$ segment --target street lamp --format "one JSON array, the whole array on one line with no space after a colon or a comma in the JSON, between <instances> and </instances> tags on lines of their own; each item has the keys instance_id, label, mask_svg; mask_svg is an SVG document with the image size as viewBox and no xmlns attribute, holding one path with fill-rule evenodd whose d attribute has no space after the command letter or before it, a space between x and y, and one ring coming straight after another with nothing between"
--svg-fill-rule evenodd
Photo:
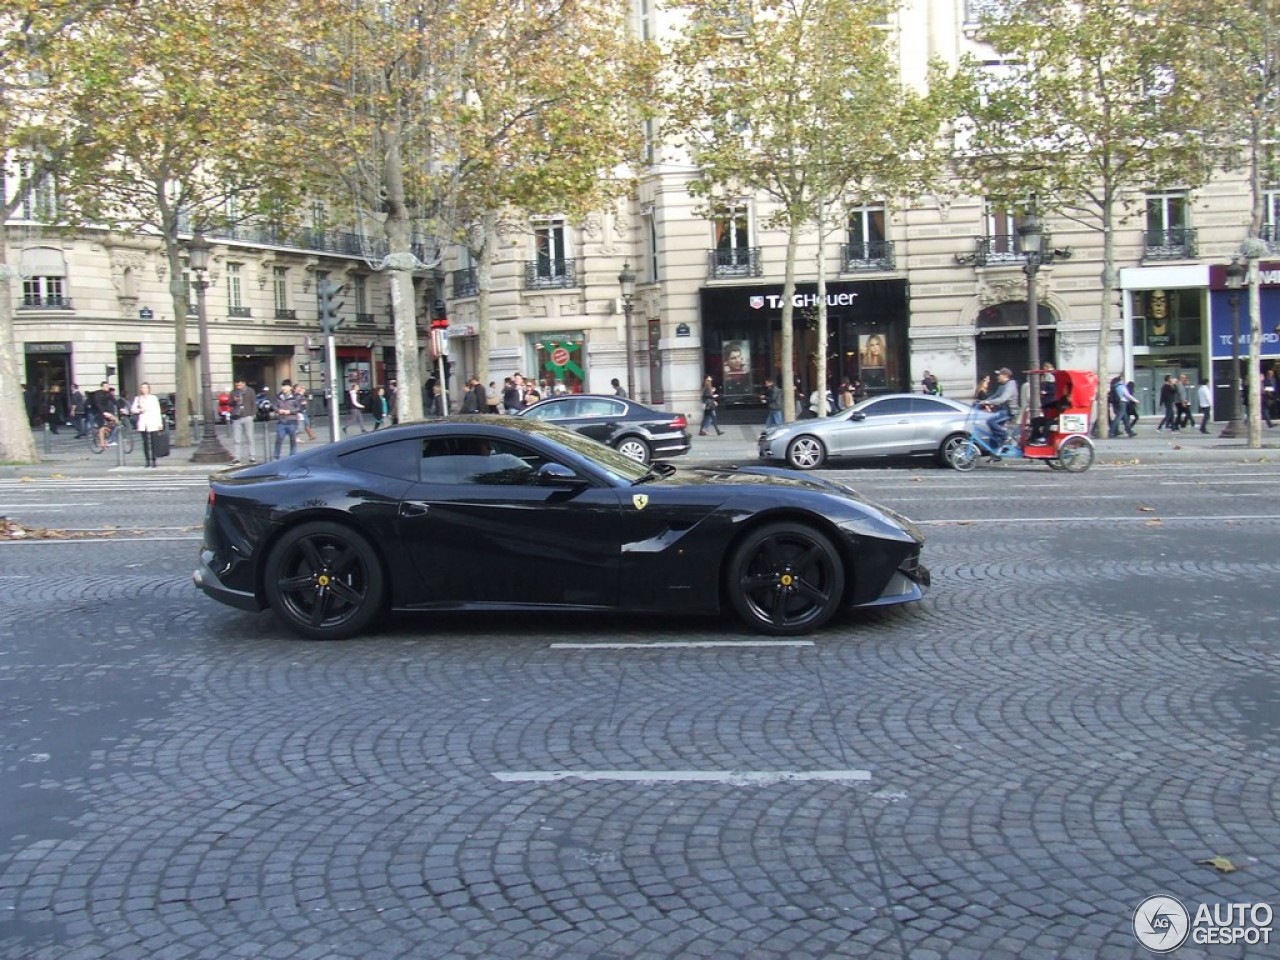
<instances>
[{"instance_id":1,"label":"street lamp","mask_svg":"<svg viewBox=\"0 0 1280 960\"><path fill-rule=\"evenodd\" d=\"M203 418L202 432L199 444L191 458L192 463L228 463L232 458L216 437L215 426L217 413L212 388L211 363L206 297L206 290L209 285L207 277L210 261L210 244L198 230L187 245L189 263L197 293L197 310L200 348L200 360Z\"/></svg>"},{"instance_id":2,"label":"street lamp","mask_svg":"<svg viewBox=\"0 0 1280 960\"><path fill-rule=\"evenodd\" d=\"M621 289L625 321L626 356L627 370L627 394L629 398L635 398L634 383L635 376L634 365L634 347L632 329L633 301L636 282L636 275L627 261L617 278Z\"/></svg>"},{"instance_id":3,"label":"street lamp","mask_svg":"<svg viewBox=\"0 0 1280 960\"><path fill-rule=\"evenodd\" d=\"M1029 214L1018 228L1025 261L1023 269L1027 277L1027 322L1029 345L1029 418L1039 417L1041 412L1040 395L1040 369L1038 311L1036 284L1036 276L1042 262L1043 230L1041 220L1033 213Z\"/></svg>"},{"instance_id":4,"label":"street lamp","mask_svg":"<svg viewBox=\"0 0 1280 960\"><path fill-rule=\"evenodd\" d=\"M1243 286L1247 270L1237 257L1233 257L1232 262L1226 267L1225 276L1232 321L1232 362L1230 388L1229 419L1219 435L1223 438L1236 438L1245 435L1246 428L1241 419L1241 398L1242 386L1240 370L1240 333L1239 312L1240 292Z\"/></svg>"}]
</instances>

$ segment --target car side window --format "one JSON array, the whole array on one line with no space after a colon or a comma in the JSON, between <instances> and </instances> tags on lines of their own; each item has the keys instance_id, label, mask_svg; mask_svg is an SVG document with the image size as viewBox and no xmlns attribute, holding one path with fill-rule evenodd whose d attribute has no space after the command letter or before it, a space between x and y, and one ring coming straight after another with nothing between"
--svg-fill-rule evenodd
<instances>
[{"instance_id":1,"label":"car side window","mask_svg":"<svg viewBox=\"0 0 1280 960\"><path fill-rule=\"evenodd\" d=\"M607 398L587 397L578 399L578 411L577 416L588 417L607 417L620 415L622 411L622 405Z\"/></svg>"},{"instance_id":2,"label":"car side window","mask_svg":"<svg viewBox=\"0 0 1280 960\"><path fill-rule=\"evenodd\" d=\"M475 437L439 437L423 440L420 464L420 478L422 482L456 485L510 485L529 486L536 484L537 471L548 461L539 454L506 441Z\"/></svg>"},{"instance_id":3,"label":"car side window","mask_svg":"<svg viewBox=\"0 0 1280 960\"><path fill-rule=\"evenodd\" d=\"M416 440L404 440L370 446L341 455L338 460L344 468L367 473L409 481L417 480L419 473L420 446Z\"/></svg>"},{"instance_id":4,"label":"car side window","mask_svg":"<svg viewBox=\"0 0 1280 960\"><path fill-rule=\"evenodd\" d=\"M876 402L862 408L860 412L864 413L868 418L877 417L897 416L909 413L911 409L912 397L891 397Z\"/></svg>"},{"instance_id":5,"label":"car side window","mask_svg":"<svg viewBox=\"0 0 1280 960\"><path fill-rule=\"evenodd\" d=\"M912 412L920 414L947 414L956 412L951 406L930 397L920 396L912 399Z\"/></svg>"}]
</instances>

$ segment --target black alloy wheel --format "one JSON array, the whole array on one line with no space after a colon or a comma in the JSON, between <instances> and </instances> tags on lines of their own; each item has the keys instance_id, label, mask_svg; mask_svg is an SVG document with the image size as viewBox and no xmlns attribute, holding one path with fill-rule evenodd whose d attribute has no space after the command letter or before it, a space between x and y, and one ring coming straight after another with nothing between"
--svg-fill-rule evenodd
<instances>
[{"instance_id":1,"label":"black alloy wheel","mask_svg":"<svg viewBox=\"0 0 1280 960\"><path fill-rule=\"evenodd\" d=\"M843 604L845 578L843 562L834 545L824 534L804 524L774 523L752 531L735 550L729 562L727 586L731 602L741 618L758 632L778 636L799 635L818 629L830 620Z\"/></svg>"},{"instance_id":2,"label":"black alloy wheel","mask_svg":"<svg viewBox=\"0 0 1280 960\"><path fill-rule=\"evenodd\" d=\"M271 551L265 568L265 590L271 609L295 631L311 639L322 640L342 639L355 635L371 624L381 611L385 597L385 579L377 554L363 536L340 524L322 521L303 524L286 532Z\"/></svg>"}]
</instances>

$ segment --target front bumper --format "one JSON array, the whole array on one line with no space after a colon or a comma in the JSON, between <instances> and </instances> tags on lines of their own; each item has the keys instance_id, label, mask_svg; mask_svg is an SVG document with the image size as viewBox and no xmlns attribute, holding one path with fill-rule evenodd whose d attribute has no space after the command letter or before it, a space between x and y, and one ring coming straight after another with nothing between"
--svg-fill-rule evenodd
<instances>
[{"instance_id":1,"label":"front bumper","mask_svg":"<svg viewBox=\"0 0 1280 960\"><path fill-rule=\"evenodd\" d=\"M266 607L253 592L232 589L224 584L210 564L214 553L206 549L201 551L200 564L192 575L193 583L210 597L228 606L252 612L259 612Z\"/></svg>"}]
</instances>

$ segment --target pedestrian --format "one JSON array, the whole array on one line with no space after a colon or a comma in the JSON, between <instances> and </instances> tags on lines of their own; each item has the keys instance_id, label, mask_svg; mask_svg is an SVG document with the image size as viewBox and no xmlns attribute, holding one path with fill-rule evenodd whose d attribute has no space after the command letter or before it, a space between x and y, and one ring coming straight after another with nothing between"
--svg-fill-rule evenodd
<instances>
[{"instance_id":1,"label":"pedestrian","mask_svg":"<svg viewBox=\"0 0 1280 960\"><path fill-rule=\"evenodd\" d=\"M504 379L504 386L502 394L502 401L505 412L509 415L517 415L524 406L523 391L516 379L518 374Z\"/></svg>"},{"instance_id":2,"label":"pedestrian","mask_svg":"<svg viewBox=\"0 0 1280 960\"><path fill-rule=\"evenodd\" d=\"M246 461L251 464L256 462L254 455L253 426L257 411L257 396L243 378L236 378L231 395L231 417L233 452L233 465L240 465Z\"/></svg>"},{"instance_id":3,"label":"pedestrian","mask_svg":"<svg viewBox=\"0 0 1280 960\"><path fill-rule=\"evenodd\" d=\"M299 425L305 432L308 440L313 441L317 439L311 424L311 418L309 412L309 400L305 386L298 382L294 387L294 397L298 405Z\"/></svg>"},{"instance_id":4,"label":"pedestrian","mask_svg":"<svg viewBox=\"0 0 1280 960\"><path fill-rule=\"evenodd\" d=\"M443 392L441 384L437 382L432 384L432 394L427 415L431 417L443 417L445 414Z\"/></svg>"},{"instance_id":5,"label":"pedestrian","mask_svg":"<svg viewBox=\"0 0 1280 960\"><path fill-rule=\"evenodd\" d=\"M925 370L922 380L922 393L930 395L938 395L940 392L938 380L930 371Z\"/></svg>"},{"instance_id":6,"label":"pedestrian","mask_svg":"<svg viewBox=\"0 0 1280 960\"><path fill-rule=\"evenodd\" d=\"M376 431L384 426L390 418L390 408L385 388L380 386L376 391L372 401L372 412L374 423L373 429Z\"/></svg>"},{"instance_id":7,"label":"pedestrian","mask_svg":"<svg viewBox=\"0 0 1280 960\"><path fill-rule=\"evenodd\" d=\"M699 436L706 436L709 427L715 430L717 435L723 435L723 431L718 427L717 411L719 404L719 395L712 378L709 374L704 380L702 392L703 416L699 432Z\"/></svg>"},{"instance_id":8,"label":"pedestrian","mask_svg":"<svg viewBox=\"0 0 1280 960\"><path fill-rule=\"evenodd\" d=\"M274 456L277 460L281 458L283 443L287 437L290 446L289 456L297 453L297 434L301 401L296 397L291 379L285 379L276 400L277 426Z\"/></svg>"},{"instance_id":9,"label":"pedestrian","mask_svg":"<svg viewBox=\"0 0 1280 960\"><path fill-rule=\"evenodd\" d=\"M345 429L358 428L361 434L369 432L365 425L364 414L366 407L360 401L359 381L353 379L349 384L347 395L349 408L352 414L352 419Z\"/></svg>"},{"instance_id":10,"label":"pedestrian","mask_svg":"<svg viewBox=\"0 0 1280 960\"><path fill-rule=\"evenodd\" d=\"M130 411L136 418L136 429L141 437L145 463L145 467L152 468L157 467L157 445L156 436L166 428L158 397L152 394L149 383L145 382L140 385L138 393L131 404Z\"/></svg>"},{"instance_id":11,"label":"pedestrian","mask_svg":"<svg viewBox=\"0 0 1280 960\"><path fill-rule=\"evenodd\" d=\"M856 404L862 398L858 396L853 384L846 380L841 384L840 391L840 409L847 409ZM860 381L857 385L861 386Z\"/></svg>"},{"instance_id":12,"label":"pedestrian","mask_svg":"<svg viewBox=\"0 0 1280 960\"><path fill-rule=\"evenodd\" d=\"M627 393L620 383L619 378L614 378L610 381L613 388L614 397L627 398Z\"/></svg>"},{"instance_id":13,"label":"pedestrian","mask_svg":"<svg viewBox=\"0 0 1280 960\"><path fill-rule=\"evenodd\" d=\"M1199 429L1201 433L1208 434L1207 426L1212 407L1212 392L1207 378L1202 378L1197 391L1197 398L1201 420Z\"/></svg>"},{"instance_id":14,"label":"pedestrian","mask_svg":"<svg viewBox=\"0 0 1280 960\"><path fill-rule=\"evenodd\" d=\"M502 413L502 394L496 385L496 381L490 380L485 392L486 398L486 411L490 414L498 414Z\"/></svg>"},{"instance_id":15,"label":"pedestrian","mask_svg":"<svg viewBox=\"0 0 1280 960\"><path fill-rule=\"evenodd\" d=\"M1129 398L1126 402L1126 425L1131 431L1139 419L1137 391L1136 384L1131 380L1126 383Z\"/></svg>"},{"instance_id":16,"label":"pedestrian","mask_svg":"<svg viewBox=\"0 0 1280 960\"><path fill-rule=\"evenodd\" d=\"M1191 405L1192 395L1192 388L1186 373L1180 375L1175 383L1176 395L1175 410L1178 429L1194 427L1194 418Z\"/></svg>"},{"instance_id":17,"label":"pedestrian","mask_svg":"<svg viewBox=\"0 0 1280 960\"><path fill-rule=\"evenodd\" d=\"M398 405L398 380L392 377L387 384L387 393L388 403L391 413L391 422L394 425L399 423Z\"/></svg>"},{"instance_id":18,"label":"pedestrian","mask_svg":"<svg viewBox=\"0 0 1280 960\"><path fill-rule=\"evenodd\" d=\"M62 392L61 386L55 383L50 386L42 402L42 409L45 415L45 421L48 425L52 434L57 435L59 426L65 425L68 416L65 396Z\"/></svg>"},{"instance_id":19,"label":"pedestrian","mask_svg":"<svg viewBox=\"0 0 1280 960\"><path fill-rule=\"evenodd\" d=\"M783 425L783 401L782 390L776 386L772 378L766 378L764 382L764 391L761 398L766 407L767 412L765 427L778 426Z\"/></svg>"},{"instance_id":20,"label":"pedestrian","mask_svg":"<svg viewBox=\"0 0 1280 960\"><path fill-rule=\"evenodd\" d=\"M1277 394L1277 384L1274 369L1266 371L1261 387L1261 410L1268 429L1273 427L1273 412Z\"/></svg>"},{"instance_id":21,"label":"pedestrian","mask_svg":"<svg viewBox=\"0 0 1280 960\"><path fill-rule=\"evenodd\" d=\"M1177 401L1177 391L1172 375L1166 375L1160 388L1159 403L1163 412L1162 418L1157 427L1157 431L1161 431L1167 426L1171 432L1178 432L1175 408Z\"/></svg>"},{"instance_id":22,"label":"pedestrian","mask_svg":"<svg viewBox=\"0 0 1280 960\"><path fill-rule=\"evenodd\" d=\"M1114 438L1118 436L1122 427L1129 438L1133 438L1135 434L1130 418L1130 404L1136 404L1136 400L1129 386L1118 376L1113 382L1112 393L1114 397L1115 407L1115 415L1112 420L1109 429L1109 436Z\"/></svg>"},{"instance_id":23,"label":"pedestrian","mask_svg":"<svg viewBox=\"0 0 1280 960\"><path fill-rule=\"evenodd\" d=\"M70 398L70 415L76 431L76 439L83 439L86 435L86 426L85 422L86 412L86 397L77 384L73 383Z\"/></svg>"},{"instance_id":24,"label":"pedestrian","mask_svg":"<svg viewBox=\"0 0 1280 960\"><path fill-rule=\"evenodd\" d=\"M978 381L974 395L974 404L979 405L987 398L991 390L991 379L990 375L985 375Z\"/></svg>"},{"instance_id":25,"label":"pedestrian","mask_svg":"<svg viewBox=\"0 0 1280 960\"><path fill-rule=\"evenodd\" d=\"M483 393L477 395L475 389L479 382L474 376L466 380L460 413L465 414L477 414L483 411L484 398Z\"/></svg>"}]
</instances>

